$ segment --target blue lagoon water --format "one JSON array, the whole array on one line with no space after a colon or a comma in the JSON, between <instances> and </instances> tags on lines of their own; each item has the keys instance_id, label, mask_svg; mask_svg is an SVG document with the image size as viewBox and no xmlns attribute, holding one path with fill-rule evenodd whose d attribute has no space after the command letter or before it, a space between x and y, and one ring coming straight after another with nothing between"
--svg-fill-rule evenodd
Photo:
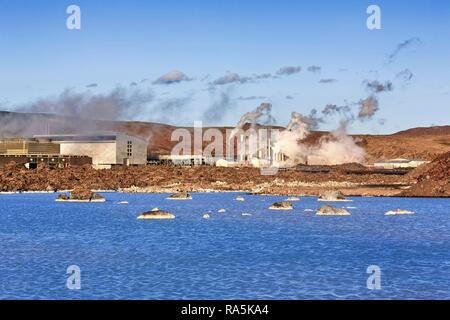
<instances>
[{"instance_id":1,"label":"blue lagoon water","mask_svg":"<svg viewBox=\"0 0 450 320\"><path fill-rule=\"evenodd\" d=\"M293 211L271 211L267 209L270 204L286 197L245 195L246 202L235 202L236 193L194 194L193 201L169 201L165 199L167 195L106 193L107 203L55 203L55 194L26 194L0 195L0 298L5 299L317 299L450 299L450 199L353 198L354 202L334 204L339 207L352 206L350 217L318 217L304 209L316 209L323 204L313 197L302 198ZM171 211L178 217L174 220L158 221L137 221L136 216L155 207ZM67 267L75 264L81 268L81 290L70 290L66 287ZM369 290L366 284L368 276L366 268L375 264L381 268L381 290ZM385 216L383 212L399 208L415 211L413 216ZM201 218L206 211L211 211L209 221ZM228 211L222 215L216 211L224 207ZM118 201L129 201L129 205L119 205Z\"/></svg>"}]
</instances>

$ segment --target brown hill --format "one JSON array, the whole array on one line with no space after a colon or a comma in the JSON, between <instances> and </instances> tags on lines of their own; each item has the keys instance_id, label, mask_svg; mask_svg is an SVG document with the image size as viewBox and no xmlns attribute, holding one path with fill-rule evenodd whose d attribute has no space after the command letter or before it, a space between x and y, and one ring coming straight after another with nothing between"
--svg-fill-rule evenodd
<instances>
[{"instance_id":1,"label":"brown hill","mask_svg":"<svg viewBox=\"0 0 450 320\"><path fill-rule=\"evenodd\" d=\"M147 122L105 121L67 118L69 117L46 114L35 114L4 112L0 112L0 137L30 136L34 134L56 133L69 133L101 131L115 131L137 136L149 141L148 150L149 155L154 154L169 154L178 141L171 141L171 133L179 127L164 124ZM403 158L431 160L446 152L450 152L450 126L440 126L442 127L415 128L403 131L390 135L354 135L360 145L364 147L367 153L367 162L371 164L375 161L396 158ZM326 132L314 132L307 140L312 143L319 140ZM220 127L219 130L223 133L232 127ZM184 128L192 134L194 128ZM204 146L209 143L204 142Z\"/></svg>"}]
</instances>

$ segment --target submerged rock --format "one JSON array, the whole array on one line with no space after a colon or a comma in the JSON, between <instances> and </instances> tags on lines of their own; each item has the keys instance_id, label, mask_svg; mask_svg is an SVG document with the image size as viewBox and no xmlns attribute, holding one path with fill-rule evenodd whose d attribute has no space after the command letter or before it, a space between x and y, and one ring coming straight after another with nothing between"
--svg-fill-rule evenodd
<instances>
[{"instance_id":1,"label":"submerged rock","mask_svg":"<svg viewBox=\"0 0 450 320\"><path fill-rule=\"evenodd\" d=\"M234 199L237 201L245 201L245 198L241 196L238 196Z\"/></svg>"},{"instance_id":2,"label":"submerged rock","mask_svg":"<svg viewBox=\"0 0 450 320\"><path fill-rule=\"evenodd\" d=\"M252 214L248 213L243 213L240 215L245 216L252 216Z\"/></svg>"},{"instance_id":3,"label":"submerged rock","mask_svg":"<svg viewBox=\"0 0 450 320\"><path fill-rule=\"evenodd\" d=\"M274 210L292 210L293 208L293 207L292 203L287 201L282 201L284 202L277 202L270 206L269 209Z\"/></svg>"},{"instance_id":4,"label":"submerged rock","mask_svg":"<svg viewBox=\"0 0 450 320\"><path fill-rule=\"evenodd\" d=\"M70 192L69 195L65 194L61 194L57 197L56 201L61 202L105 202L106 200L104 197L91 191L92 190L81 188L77 188Z\"/></svg>"},{"instance_id":5,"label":"submerged rock","mask_svg":"<svg viewBox=\"0 0 450 320\"><path fill-rule=\"evenodd\" d=\"M329 216L347 216L351 214L347 211L347 210L339 208L336 208L329 205L326 205L322 207L316 212L316 215Z\"/></svg>"},{"instance_id":6,"label":"submerged rock","mask_svg":"<svg viewBox=\"0 0 450 320\"><path fill-rule=\"evenodd\" d=\"M301 199L297 197L290 197L286 199L286 201L297 202L295 201L300 201Z\"/></svg>"},{"instance_id":7,"label":"submerged rock","mask_svg":"<svg viewBox=\"0 0 450 320\"><path fill-rule=\"evenodd\" d=\"M166 199L170 200L192 200L192 196L189 193L185 192L178 192L180 193L175 193L171 195Z\"/></svg>"},{"instance_id":8,"label":"submerged rock","mask_svg":"<svg viewBox=\"0 0 450 320\"><path fill-rule=\"evenodd\" d=\"M398 210L394 210L388 211L384 214L386 215L410 215L415 214L414 212L406 210L396 209Z\"/></svg>"},{"instance_id":9,"label":"submerged rock","mask_svg":"<svg viewBox=\"0 0 450 320\"><path fill-rule=\"evenodd\" d=\"M161 210L157 208L155 208L151 210L152 211L142 213L137 219L142 220L158 220L171 219L175 219L175 215L169 212Z\"/></svg>"},{"instance_id":10,"label":"submerged rock","mask_svg":"<svg viewBox=\"0 0 450 320\"><path fill-rule=\"evenodd\" d=\"M329 202L352 202L352 200L347 200L343 194L341 192L337 191L332 191L321 194L320 197L319 195L318 201Z\"/></svg>"}]
</instances>

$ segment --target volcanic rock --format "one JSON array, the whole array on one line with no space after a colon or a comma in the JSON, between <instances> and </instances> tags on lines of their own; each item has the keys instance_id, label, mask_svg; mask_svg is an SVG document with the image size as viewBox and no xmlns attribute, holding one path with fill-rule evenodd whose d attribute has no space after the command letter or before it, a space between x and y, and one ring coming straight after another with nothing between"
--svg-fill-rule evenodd
<instances>
[{"instance_id":1,"label":"volcanic rock","mask_svg":"<svg viewBox=\"0 0 450 320\"><path fill-rule=\"evenodd\" d=\"M83 188L75 188L69 195L65 194L61 194L57 197L56 201L65 202L105 202L106 200L104 197L91 191L91 190Z\"/></svg>"},{"instance_id":2,"label":"volcanic rock","mask_svg":"<svg viewBox=\"0 0 450 320\"><path fill-rule=\"evenodd\" d=\"M327 202L343 202L341 201L351 202L351 200L347 200L341 192L337 191L329 191L319 196L318 201Z\"/></svg>"},{"instance_id":3,"label":"volcanic rock","mask_svg":"<svg viewBox=\"0 0 450 320\"><path fill-rule=\"evenodd\" d=\"M293 206L291 202L287 201L282 201L284 202L277 202L273 204L268 208L271 210L292 210L293 208Z\"/></svg>"},{"instance_id":4,"label":"volcanic rock","mask_svg":"<svg viewBox=\"0 0 450 320\"><path fill-rule=\"evenodd\" d=\"M317 211L316 215L325 216L347 216L351 214L347 211L347 210L339 208L337 208L327 205L326 205L322 207Z\"/></svg>"},{"instance_id":5,"label":"volcanic rock","mask_svg":"<svg viewBox=\"0 0 450 320\"><path fill-rule=\"evenodd\" d=\"M153 210L146 212L143 213L136 219L141 220L159 220L174 219L177 217L176 216L169 212L161 210L157 208L154 208Z\"/></svg>"},{"instance_id":6,"label":"volcanic rock","mask_svg":"<svg viewBox=\"0 0 450 320\"><path fill-rule=\"evenodd\" d=\"M192 200L192 196L189 193L185 192L178 192L180 193L175 193L171 195L166 199L170 200Z\"/></svg>"},{"instance_id":7,"label":"volcanic rock","mask_svg":"<svg viewBox=\"0 0 450 320\"><path fill-rule=\"evenodd\" d=\"M402 192L399 196L408 197L450 197L450 152L448 152L438 157L430 163L420 166L409 173L409 178L416 179L417 183L410 188Z\"/></svg>"}]
</instances>

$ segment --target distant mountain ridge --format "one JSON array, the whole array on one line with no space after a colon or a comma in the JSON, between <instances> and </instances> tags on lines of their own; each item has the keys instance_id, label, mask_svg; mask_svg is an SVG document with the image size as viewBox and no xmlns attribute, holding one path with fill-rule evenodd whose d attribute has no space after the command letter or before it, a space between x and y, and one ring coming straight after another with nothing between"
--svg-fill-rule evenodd
<instances>
[{"instance_id":1,"label":"distant mountain ridge","mask_svg":"<svg viewBox=\"0 0 450 320\"><path fill-rule=\"evenodd\" d=\"M171 133L178 128L185 128L193 133L193 127L180 127L159 123L135 121L112 121L85 119L78 119L60 115L37 113L21 113L5 111L0 111L0 137L30 137L35 134L73 133L103 131L114 131L136 136L149 141L148 154L170 154L171 149L179 142L171 140ZM365 147L368 162L396 158L410 158L431 160L439 155L450 151L450 126L438 126L425 128L413 128L388 135L353 135L359 140L359 144ZM314 132L312 138L317 141L327 132ZM223 133L232 127L216 127Z\"/></svg>"}]
</instances>

